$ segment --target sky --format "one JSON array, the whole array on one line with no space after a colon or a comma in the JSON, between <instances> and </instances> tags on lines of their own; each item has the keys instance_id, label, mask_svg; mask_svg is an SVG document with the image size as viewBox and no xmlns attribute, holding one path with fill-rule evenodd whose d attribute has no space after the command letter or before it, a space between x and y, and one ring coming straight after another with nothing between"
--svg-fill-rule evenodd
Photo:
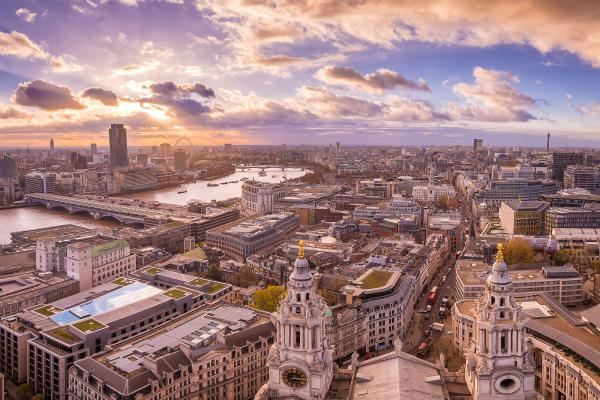
<instances>
[{"instance_id":1,"label":"sky","mask_svg":"<svg viewBox=\"0 0 600 400\"><path fill-rule=\"evenodd\" d=\"M327 145L337 141L351 145L388 145L469 144L477 136L490 145L545 146L546 134L551 133L553 146L598 146L600 139L600 2L591 0L540 0L500 1L453 0L151 0L0 0L0 147L45 147L52 136L58 147L81 146L94 142L106 146L110 123L125 123L131 145L173 144L180 137L189 138L194 145L253 144Z\"/></svg>"}]
</instances>

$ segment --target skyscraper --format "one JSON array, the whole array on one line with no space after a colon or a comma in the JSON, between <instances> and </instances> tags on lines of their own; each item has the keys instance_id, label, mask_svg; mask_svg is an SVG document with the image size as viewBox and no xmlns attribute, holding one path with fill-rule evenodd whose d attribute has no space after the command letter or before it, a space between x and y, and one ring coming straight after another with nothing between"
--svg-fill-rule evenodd
<instances>
[{"instance_id":1,"label":"skyscraper","mask_svg":"<svg viewBox=\"0 0 600 400\"><path fill-rule=\"evenodd\" d=\"M474 152L478 152L483 150L483 139L479 138L475 138L473 144L473 150Z\"/></svg>"},{"instance_id":2,"label":"skyscraper","mask_svg":"<svg viewBox=\"0 0 600 400\"><path fill-rule=\"evenodd\" d=\"M184 149L179 148L174 150L174 166L176 171L183 171L187 169L187 158Z\"/></svg>"},{"instance_id":3,"label":"skyscraper","mask_svg":"<svg viewBox=\"0 0 600 400\"><path fill-rule=\"evenodd\" d=\"M340 142L336 142L336 152L339 152L340 150Z\"/></svg>"},{"instance_id":4,"label":"skyscraper","mask_svg":"<svg viewBox=\"0 0 600 400\"><path fill-rule=\"evenodd\" d=\"M172 157L171 146L169 143L163 143L161 144L160 145L160 155L163 157Z\"/></svg>"},{"instance_id":5,"label":"skyscraper","mask_svg":"<svg viewBox=\"0 0 600 400\"><path fill-rule=\"evenodd\" d=\"M128 166L127 134L123 124L112 124L109 130L110 160L111 166L115 167L124 166Z\"/></svg>"},{"instance_id":6,"label":"skyscraper","mask_svg":"<svg viewBox=\"0 0 600 400\"><path fill-rule=\"evenodd\" d=\"M0 205L10 205L15 199L15 180L17 173L16 161L12 157L7 154L0 154Z\"/></svg>"},{"instance_id":7,"label":"skyscraper","mask_svg":"<svg viewBox=\"0 0 600 400\"><path fill-rule=\"evenodd\" d=\"M50 140L50 151L54 151L54 141L52 137Z\"/></svg>"},{"instance_id":8,"label":"skyscraper","mask_svg":"<svg viewBox=\"0 0 600 400\"><path fill-rule=\"evenodd\" d=\"M549 153L550 141L550 136L551 136L549 132L547 134L547 153Z\"/></svg>"},{"instance_id":9,"label":"skyscraper","mask_svg":"<svg viewBox=\"0 0 600 400\"><path fill-rule=\"evenodd\" d=\"M92 143L91 146L91 154L97 154L97 145L96 143Z\"/></svg>"}]
</instances>

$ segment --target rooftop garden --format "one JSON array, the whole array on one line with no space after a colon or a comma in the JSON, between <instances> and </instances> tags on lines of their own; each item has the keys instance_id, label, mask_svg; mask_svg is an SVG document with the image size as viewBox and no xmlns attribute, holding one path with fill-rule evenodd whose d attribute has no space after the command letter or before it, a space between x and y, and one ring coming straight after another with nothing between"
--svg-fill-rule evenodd
<instances>
[{"instance_id":1,"label":"rooftop garden","mask_svg":"<svg viewBox=\"0 0 600 400\"><path fill-rule=\"evenodd\" d=\"M73 324L72 326L81 331L85 333L93 332L102 328L106 326L92 319L88 319L88 320L78 322Z\"/></svg>"},{"instance_id":2,"label":"rooftop garden","mask_svg":"<svg viewBox=\"0 0 600 400\"><path fill-rule=\"evenodd\" d=\"M165 224L164 227L167 228L174 228L180 226L184 224L184 222L178 221L172 221L170 222Z\"/></svg>"},{"instance_id":3,"label":"rooftop garden","mask_svg":"<svg viewBox=\"0 0 600 400\"><path fill-rule=\"evenodd\" d=\"M206 254L205 253L202 248L198 247L187 252L183 253L183 256L200 260L206 260L207 258Z\"/></svg>"},{"instance_id":4,"label":"rooftop garden","mask_svg":"<svg viewBox=\"0 0 600 400\"><path fill-rule=\"evenodd\" d=\"M150 267L145 269L142 271L151 275L155 275L163 271L163 269L155 267Z\"/></svg>"},{"instance_id":5,"label":"rooftop garden","mask_svg":"<svg viewBox=\"0 0 600 400\"><path fill-rule=\"evenodd\" d=\"M197 278L190 282L190 285L198 286L198 287L206 285L210 281L206 279L202 278Z\"/></svg>"},{"instance_id":6,"label":"rooftop garden","mask_svg":"<svg viewBox=\"0 0 600 400\"><path fill-rule=\"evenodd\" d=\"M385 285L388 281L393 273L385 271L373 270L362 280L361 287L363 289L374 289Z\"/></svg>"},{"instance_id":7,"label":"rooftop garden","mask_svg":"<svg viewBox=\"0 0 600 400\"><path fill-rule=\"evenodd\" d=\"M68 327L64 326L56 329L47 333L51 334L50 335L60 340L62 340L69 343L73 343L81 340L82 339L78 337L72 333L68 330Z\"/></svg>"},{"instance_id":8,"label":"rooftop garden","mask_svg":"<svg viewBox=\"0 0 600 400\"><path fill-rule=\"evenodd\" d=\"M126 286L135 282L134 280L121 277L111 282L114 284L120 285L122 286Z\"/></svg>"},{"instance_id":9,"label":"rooftop garden","mask_svg":"<svg viewBox=\"0 0 600 400\"><path fill-rule=\"evenodd\" d=\"M48 317L53 315L64 310L60 308L50 305L45 305L34 310L34 311L40 314Z\"/></svg>"},{"instance_id":10,"label":"rooftop garden","mask_svg":"<svg viewBox=\"0 0 600 400\"><path fill-rule=\"evenodd\" d=\"M175 288L173 288L163 293L165 295L174 299L179 299L189 294L189 292L187 292L181 289Z\"/></svg>"},{"instance_id":11,"label":"rooftop garden","mask_svg":"<svg viewBox=\"0 0 600 400\"><path fill-rule=\"evenodd\" d=\"M226 285L222 283L216 282L209 287L205 290L206 293L213 294L218 292L221 290L226 287Z\"/></svg>"}]
</instances>

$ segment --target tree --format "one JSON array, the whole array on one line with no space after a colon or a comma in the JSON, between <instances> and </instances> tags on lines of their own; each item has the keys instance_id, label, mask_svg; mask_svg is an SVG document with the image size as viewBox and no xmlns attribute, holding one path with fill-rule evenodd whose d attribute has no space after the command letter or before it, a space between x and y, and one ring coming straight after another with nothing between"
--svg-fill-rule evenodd
<instances>
[{"instance_id":1,"label":"tree","mask_svg":"<svg viewBox=\"0 0 600 400\"><path fill-rule=\"evenodd\" d=\"M575 251L574 250L566 249L561 249L553 255L553 258L554 264L561 266L566 264L575 262L577 259L577 255Z\"/></svg>"},{"instance_id":2,"label":"tree","mask_svg":"<svg viewBox=\"0 0 600 400\"><path fill-rule=\"evenodd\" d=\"M257 278L253 271L249 267L244 267L238 272L233 275L231 283L237 286L244 287L248 287L257 283Z\"/></svg>"},{"instance_id":3,"label":"tree","mask_svg":"<svg viewBox=\"0 0 600 400\"><path fill-rule=\"evenodd\" d=\"M274 286L270 285L263 289L257 290L254 295L254 302L253 306L258 309L269 312L274 312L277 308L280 302L284 297L286 293L284 286Z\"/></svg>"},{"instance_id":4,"label":"tree","mask_svg":"<svg viewBox=\"0 0 600 400\"><path fill-rule=\"evenodd\" d=\"M16 389L16 395L18 399L19 400L25 400L31 398L31 392L29 386L26 384L20 384Z\"/></svg>"},{"instance_id":5,"label":"tree","mask_svg":"<svg viewBox=\"0 0 600 400\"><path fill-rule=\"evenodd\" d=\"M533 249L527 240L520 238L512 238L508 243L504 244L504 258L508 266L519 263L530 263L534 262L535 253Z\"/></svg>"},{"instance_id":6,"label":"tree","mask_svg":"<svg viewBox=\"0 0 600 400\"><path fill-rule=\"evenodd\" d=\"M43 400L44 398L42 394L40 393L39 393L35 395L30 399L33 400Z\"/></svg>"},{"instance_id":7,"label":"tree","mask_svg":"<svg viewBox=\"0 0 600 400\"><path fill-rule=\"evenodd\" d=\"M444 210L448 210L449 206L449 197L446 195L441 195L437 202L437 206L441 209Z\"/></svg>"},{"instance_id":8,"label":"tree","mask_svg":"<svg viewBox=\"0 0 600 400\"><path fill-rule=\"evenodd\" d=\"M219 270L218 266L214 265L210 267L207 273L207 278L211 280L220 281L221 281L222 277L221 271Z\"/></svg>"}]
</instances>

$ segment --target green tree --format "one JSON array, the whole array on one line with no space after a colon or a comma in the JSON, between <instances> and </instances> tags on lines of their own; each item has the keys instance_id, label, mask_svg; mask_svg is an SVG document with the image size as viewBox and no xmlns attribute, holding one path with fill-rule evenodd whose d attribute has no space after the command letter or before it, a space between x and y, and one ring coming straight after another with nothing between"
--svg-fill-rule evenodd
<instances>
[{"instance_id":1,"label":"green tree","mask_svg":"<svg viewBox=\"0 0 600 400\"><path fill-rule=\"evenodd\" d=\"M19 400L26 400L31 398L31 391L28 385L26 384L20 384L16 389L16 395L18 399Z\"/></svg>"},{"instance_id":2,"label":"green tree","mask_svg":"<svg viewBox=\"0 0 600 400\"><path fill-rule=\"evenodd\" d=\"M286 293L284 286L276 286L270 285L263 289L257 290L254 295L254 302L253 306L258 309L269 312L274 312L277 308L280 302L284 297Z\"/></svg>"},{"instance_id":3,"label":"green tree","mask_svg":"<svg viewBox=\"0 0 600 400\"><path fill-rule=\"evenodd\" d=\"M214 265L209 268L209 269L206 277L211 280L220 281L221 281L222 277L221 271L219 270L218 266Z\"/></svg>"},{"instance_id":4,"label":"green tree","mask_svg":"<svg viewBox=\"0 0 600 400\"><path fill-rule=\"evenodd\" d=\"M530 263L534 262L535 253L533 249L527 240L520 238L512 238L508 243L504 244L504 258L508 266L519 263Z\"/></svg>"},{"instance_id":5,"label":"green tree","mask_svg":"<svg viewBox=\"0 0 600 400\"><path fill-rule=\"evenodd\" d=\"M577 260L577 256L575 252L575 251L568 249L562 249L560 250L554 254L553 258L554 264L561 266L566 264L575 262Z\"/></svg>"}]
</instances>

